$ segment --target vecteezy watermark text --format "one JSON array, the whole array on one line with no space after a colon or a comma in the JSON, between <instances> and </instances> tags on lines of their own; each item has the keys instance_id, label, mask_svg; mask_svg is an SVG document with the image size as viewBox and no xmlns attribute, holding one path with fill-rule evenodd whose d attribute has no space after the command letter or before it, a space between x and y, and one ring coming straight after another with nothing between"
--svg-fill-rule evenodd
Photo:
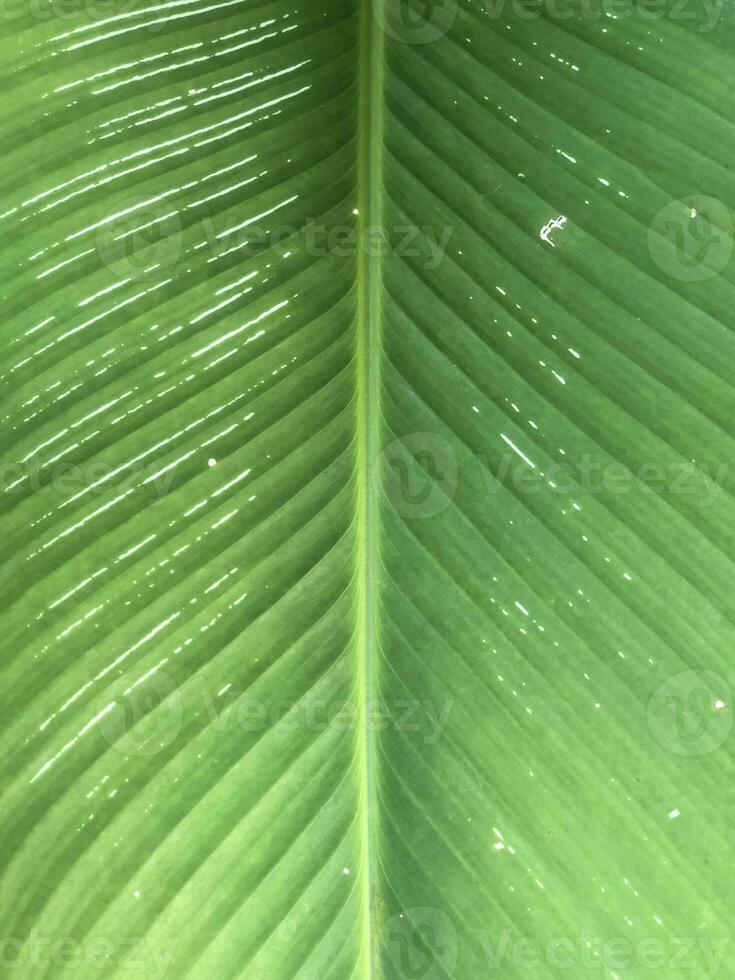
<instances>
[{"instance_id":1,"label":"vecteezy watermark text","mask_svg":"<svg viewBox=\"0 0 735 980\"><path fill-rule=\"evenodd\" d=\"M563 21L573 19L598 21L604 18L619 20L635 17L649 23L665 19L693 23L702 34L712 31L720 21L726 0L648 0L480 0L479 7L487 18L494 20L529 20L542 18ZM375 0L373 7L377 22L388 37L403 44L424 45L438 41L447 34L458 21L459 11L459 0Z\"/></svg>"},{"instance_id":2,"label":"vecteezy watermark text","mask_svg":"<svg viewBox=\"0 0 735 980\"><path fill-rule=\"evenodd\" d=\"M85 969L97 971L103 976L118 970L142 973L153 980L164 976L170 964L173 954L173 944L159 941L151 937L129 936L124 937L90 936L82 940L69 936L48 936L33 928L28 936L22 940L16 937L0 937L0 969L10 971L17 970L27 977L30 971L53 971L54 975L68 971L71 976L77 971Z\"/></svg>"},{"instance_id":3,"label":"vecteezy watermark text","mask_svg":"<svg viewBox=\"0 0 735 980\"><path fill-rule=\"evenodd\" d=\"M117 275L136 280L158 276L173 269L186 254L206 249L212 259L233 255L240 260L257 256L270 250L283 258L298 252L318 258L329 255L344 258L359 254L380 258L390 254L411 259L428 272L436 270L446 255L454 228L404 223L361 225L356 221L327 223L309 216L297 225L264 222L235 216L207 216L183 228L178 214L169 202L160 200L138 201L132 200L122 204L99 222L96 234L96 250L103 263Z\"/></svg>"},{"instance_id":4,"label":"vecteezy watermark text","mask_svg":"<svg viewBox=\"0 0 735 980\"><path fill-rule=\"evenodd\" d=\"M605 461L588 454L541 467L527 456L525 466L519 448L501 454L498 460L490 460L481 455L473 456L461 466L451 443L436 432L410 433L385 447L379 464L387 501L397 513L410 518L431 518L449 506L468 467L476 467L488 494L497 494L506 489L522 496L547 493L568 497L615 496L633 493L667 497L681 497L701 508L710 506L719 498L729 467L723 462L713 473L705 466L682 460L641 462L637 467L629 467L618 461Z\"/></svg>"},{"instance_id":5,"label":"vecteezy watermark text","mask_svg":"<svg viewBox=\"0 0 735 980\"><path fill-rule=\"evenodd\" d=\"M729 943L729 938L697 937L646 937L636 940L621 936L605 938L583 930L576 936L557 936L544 941L534 937L515 937L510 929L506 929L496 938L487 933L481 934L480 938L490 969L501 970L504 964L512 964L515 968L531 970L547 967L553 970L600 970L619 971L637 968L653 970L680 970L693 971L703 964L708 972L697 975L710 980L717 975Z\"/></svg>"},{"instance_id":6,"label":"vecteezy watermark text","mask_svg":"<svg viewBox=\"0 0 735 980\"><path fill-rule=\"evenodd\" d=\"M702 34L712 31L721 17L726 0L703 0L696 5L692 0L594 0L481 0L486 16L495 19L500 19L511 14L520 20L547 19L565 21L572 19L594 21L609 19L618 21L636 17L645 22L653 22L665 19L676 21L698 22L698 29Z\"/></svg>"},{"instance_id":7,"label":"vecteezy watermark text","mask_svg":"<svg viewBox=\"0 0 735 980\"><path fill-rule=\"evenodd\" d=\"M119 693L111 699L104 695L99 701L98 726L105 739L117 750L129 756L154 755L166 749L176 740L187 718L202 715L213 732L221 734L234 730L243 733L274 731L289 733L319 733L329 730L346 733L363 729L375 732L395 731L405 733L418 744L434 746L443 735L455 703L447 699L437 702L430 699L372 699L362 705L348 698L259 699L249 695L244 698L232 684L225 684L218 692L210 691L201 679L195 678L189 689L180 687L172 676L160 670L142 676L133 671L121 678Z\"/></svg>"},{"instance_id":8,"label":"vecteezy watermark text","mask_svg":"<svg viewBox=\"0 0 735 980\"><path fill-rule=\"evenodd\" d=\"M105 493L113 485L117 493L131 491L144 492L148 489L161 499L169 491L174 475L171 470L167 470L158 463L140 463L121 466L99 461L93 461L77 464L67 461L44 463L37 457L32 457L24 461L0 463L0 494L24 496L30 493L35 495L55 493L70 500L78 497Z\"/></svg>"},{"instance_id":9,"label":"vecteezy watermark text","mask_svg":"<svg viewBox=\"0 0 735 980\"><path fill-rule=\"evenodd\" d=\"M704 980L713 980L718 975L731 940L727 937L709 936L604 936L582 927L576 935L558 935L545 938L520 934L507 927L498 932L487 929L473 930L471 941L489 976L504 976L503 971L526 972L532 978L541 971L546 975L594 976L632 970L638 974L648 970L675 976L681 971ZM459 946L457 929L450 912L431 907L408 908L392 917L380 928L380 941L394 964L401 980L450 980L458 975Z\"/></svg>"}]
</instances>

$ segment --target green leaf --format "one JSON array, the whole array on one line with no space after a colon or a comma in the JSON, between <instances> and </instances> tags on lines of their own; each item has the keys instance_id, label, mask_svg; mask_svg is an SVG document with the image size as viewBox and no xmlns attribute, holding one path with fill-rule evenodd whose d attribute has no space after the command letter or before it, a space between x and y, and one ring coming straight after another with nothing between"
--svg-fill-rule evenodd
<instances>
[{"instance_id":1,"label":"green leaf","mask_svg":"<svg viewBox=\"0 0 735 980\"><path fill-rule=\"evenodd\" d=\"M3 155L0 533L4 543L2 709L2 976L278 980L483 980L488 977L714 978L735 969L731 932L733 652L735 268L732 258L735 33L730 12L714 0L442 0L162 0L14 0L2 8Z\"/></svg>"}]
</instances>

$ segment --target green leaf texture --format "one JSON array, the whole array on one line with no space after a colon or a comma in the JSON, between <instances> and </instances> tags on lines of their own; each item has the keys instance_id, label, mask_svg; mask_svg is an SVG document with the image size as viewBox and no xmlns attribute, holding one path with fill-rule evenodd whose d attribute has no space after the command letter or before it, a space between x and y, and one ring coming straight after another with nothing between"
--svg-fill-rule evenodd
<instances>
[{"instance_id":1,"label":"green leaf texture","mask_svg":"<svg viewBox=\"0 0 735 980\"><path fill-rule=\"evenodd\" d=\"M728 6L709 2L418 0L14 0L2 9L2 342L0 360L2 675L1 976L275 980L722 979L733 974L733 655L735 268L732 259L735 31Z\"/></svg>"}]
</instances>

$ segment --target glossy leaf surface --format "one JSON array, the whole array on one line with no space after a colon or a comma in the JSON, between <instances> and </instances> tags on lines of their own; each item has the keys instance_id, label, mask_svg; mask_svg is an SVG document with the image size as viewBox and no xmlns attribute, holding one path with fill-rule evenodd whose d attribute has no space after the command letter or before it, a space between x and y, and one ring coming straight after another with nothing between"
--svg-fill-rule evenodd
<instances>
[{"instance_id":1,"label":"glossy leaf surface","mask_svg":"<svg viewBox=\"0 0 735 980\"><path fill-rule=\"evenodd\" d=\"M269 980L724 977L734 968L731 922L733 649L735 269L732 262L735 28L718 4L450 2L247 0L94 1L7 9L0 47L3 80L1 449L0 531L3 542L2 975L24 977L152 977Z\"/></svg>"}]
</instances>

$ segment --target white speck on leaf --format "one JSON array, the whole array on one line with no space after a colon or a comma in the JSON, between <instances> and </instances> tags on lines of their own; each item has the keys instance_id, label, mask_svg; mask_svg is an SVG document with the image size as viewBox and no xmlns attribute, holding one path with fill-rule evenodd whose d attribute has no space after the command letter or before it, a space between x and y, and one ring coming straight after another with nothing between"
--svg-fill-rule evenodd
<instances>
[{"instance_id":1,"label":"white speck on leaf","mask_svg":"<svg viewBox=\"0 0 735 980\"><path fill-rule=\"evenodd\" d=\"M560 215L558 218L549 220L541 229L539 235L542 240L555 247L555 243L551 240L550 236L552 231L563 228L567 220L566 216Z\"/></svg>"}]
</instances>

